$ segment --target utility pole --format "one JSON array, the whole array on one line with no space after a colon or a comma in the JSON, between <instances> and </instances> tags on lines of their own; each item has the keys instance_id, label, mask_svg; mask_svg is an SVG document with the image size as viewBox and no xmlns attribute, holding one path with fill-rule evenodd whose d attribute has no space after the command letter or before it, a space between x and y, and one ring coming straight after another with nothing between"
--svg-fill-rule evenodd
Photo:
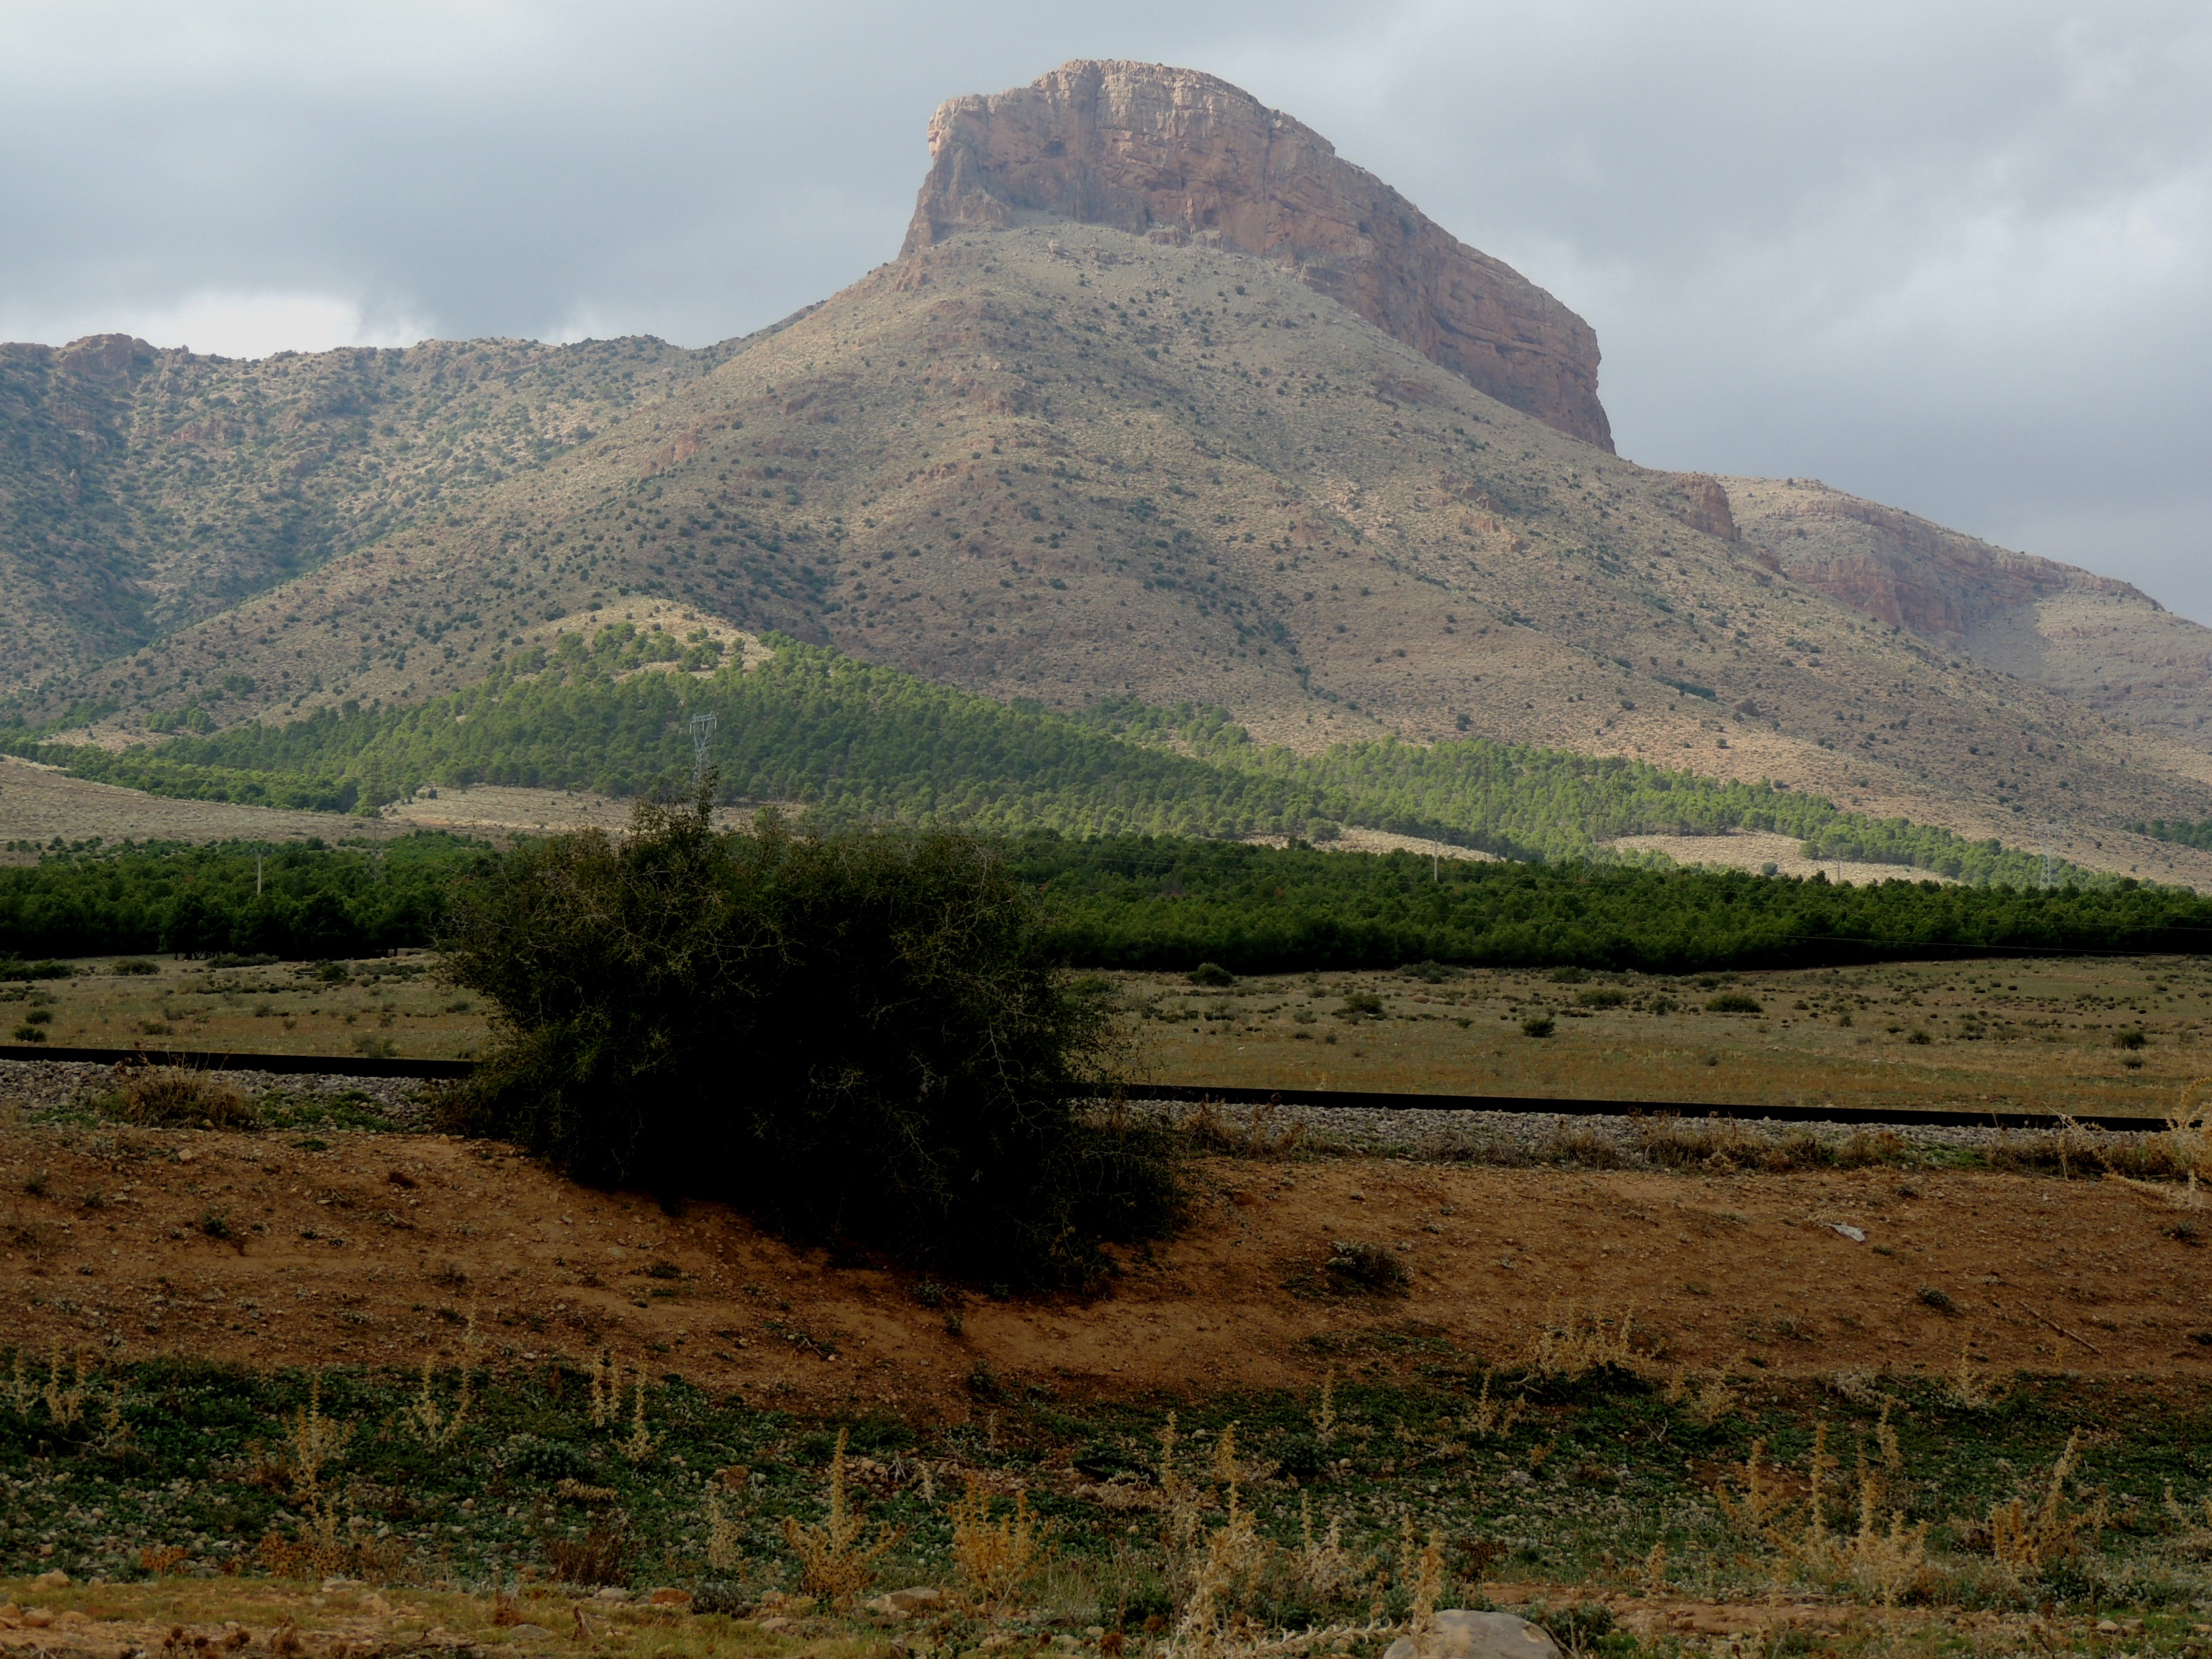
<instances>
[{"instance_id":1,"label":"utility pole","mask_svg":"<svg viewBox=\"0 0 2212 1659\"><path fill-rule=\"evenodd\" d=\"M690 730L695 755L694 781L695 786L702 779L707 765L712 737L717 724L717 716L712 713L694 714L690 722Z\"/></svg>"}]
</instances>

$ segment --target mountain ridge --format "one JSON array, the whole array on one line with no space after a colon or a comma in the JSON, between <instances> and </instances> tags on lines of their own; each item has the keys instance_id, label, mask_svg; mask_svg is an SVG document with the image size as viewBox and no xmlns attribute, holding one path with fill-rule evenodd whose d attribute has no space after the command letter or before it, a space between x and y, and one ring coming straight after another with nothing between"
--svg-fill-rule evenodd
<instances>
[{"instance_id":1,"label":"mountain ridge","mask_svg":"<svg viewBox=\"0 0 2212 1659\"><path fill-rule=\"evenodd\" d=\"M1804 484L1653 471L1498 398L1275 258L1222 238L1045 218L1021 208L1004 228L954 226L775 328L694 355L654 342L602 344L632 376L621 414L554 452L501 469L489 441L563 406L520 368L423 383L399 420L371 420L365 499L407 514L311 568L27 698L25 714L52 720L71 699L120 705L82 732L106 744L159 740L149 718L281 721L321 707L412 702L474 684L548 628L589 630L653 607L716 627L781 632L961 688L1074 712L1109 697L1224 706L1261 740L1313 756L1360 738L1425 742L1462 734L1689 768L1724 781L1778 780L1854 811L2036 845L2095 867L2203 881L2212 857L2129 836L2127 822L2212 818L2212 748L2141 699L2100 706L2074 684L2105 661L2096 641L2027 642L2050 606L2099 599L2163 623L2129 640L2173 656L2208 634L2097 583L1876 507ZM2018 600L1941 611L1984 566L2014 582ZM265 468L282 442L247 433L234 441ZM182 423L216 418L199 394L170 411ZM410 491L404 457L445 468Z\"/></svg>"}]
</instances>

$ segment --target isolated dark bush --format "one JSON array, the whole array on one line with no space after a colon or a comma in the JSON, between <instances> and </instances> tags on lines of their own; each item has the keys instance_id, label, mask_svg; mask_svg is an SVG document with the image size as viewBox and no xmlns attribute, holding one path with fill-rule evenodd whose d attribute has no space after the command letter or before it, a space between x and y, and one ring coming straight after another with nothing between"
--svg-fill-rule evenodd
<instances>
[{"instance_id":1,"label":"isolated dark bush","mask_svg":"<svg viewBox=\"0 0 2212 1659\"><path fill-rule=\"evenodd\" d=\"M1522 1018L1521 1028L1524 1035L1533 1038L1548 1038L1556 1031L1556 1021L1549 1014L1536 1014Z\"/></svg>"},{"instance_id":2,"label":"isolated dark bush","mask_svg":"<svg viewBox=\"0 0 2212 1659\"><path fill-rule=\"evenodd\" d=\"M70 964L53 960L27 962L9 956L0 955L0 981L27 981L70 978L76 971Z\"/></svg>"},{"instance_id":3,"label":"isolated dark bush","mask_svg":"<svg viewBox=\"0 0 2212 1659\"><path fill-rule=\"evenodd\" d=\"M1747 994L1737 992L1725 992L1710 999L1705 1006L1709 1012L1759 1014L1764 1011L1762 1006L1757 999Z\"/></svg>"},{"instance_id":4,"label":"isolated dark bush","mask_svg":"<svg viewBox=\"0 0 2212 1659\"><path fill-rule=\"evenodd\" d=\"M1096 1266L1095 1241L1160 1231L1176 1197L1164 1137L1088 1122L1079 1109L1110 1089L1111 1021L1097 999L1077 994L1050 957L1035 901L986 845L954 833L795 835L769 813L745 836L713 831L703 793L688 806L641 805L627 837L585 830L528 848L456 888L444 973L496 1005L502 1040L456 1103L464 1127L518 1140L586 1182L728 1201L787 1236L860 1243L953 1271L1030 1282L1080 1278Z\"/></svg>"},{"instance_id":5,"label":"isolated dark bush","mask_svg":"<svg viewBox=\"0 0 2212 1659\"><path fill-rule=\"evenodd\" d=\"M1215 963L1205 961L1191 970L1187 976L1188 982L1203 988L1222 988L1235 982L1236 975Z\"/></svg>"},{"instance_id":6,"label":"isolated dark bush","mask_svg":"<svg viewBox=\"0 0 2212 1659\"><path fill-rule=\"evenodd\" d=\"M1396 1255L1387 1247L1366 1242L1335 1241L1324 1267L1339 1289L1378 1295L1401 1295L1408 1292L1410 1274Z\"/></svg>"}]
</instances>

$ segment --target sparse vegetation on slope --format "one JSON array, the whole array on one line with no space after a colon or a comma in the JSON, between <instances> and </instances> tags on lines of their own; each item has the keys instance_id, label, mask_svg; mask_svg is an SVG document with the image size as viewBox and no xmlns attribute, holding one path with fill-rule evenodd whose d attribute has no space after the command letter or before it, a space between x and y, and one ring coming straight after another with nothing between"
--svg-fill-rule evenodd
<instances>
[{"instance_id":1,"label":"sparse vegetation on slope","mask_svg":"<svg viewBox=\"0 0 2212 1659\"><path fill-rule=\"evenodd\" d=\"M1759 548L1703 528L1692 480L1636 467L1504 407L1279 270L1224 250L1164 247L1099 228L960 237L866 279L580 447L456 495L331 565L171 637L150 653L26 702L26 720L58 719L67 700L121 705L101 734L137 735L154 718L217 728L318 707L410 703L474 686L550 620L668 605L760 632L775 629L1003 701L1022 696L1069 714L1109 696L1227 705L1248 730L1310 756L1350 738L1462 737L1767 779L1879 816L1975 826L1978 838L2063 817L2090 842L2118 817L2205 817L2204 787L2124 743L2093 713L1869 619L1775 573ZM2086 846L2126 869L2136 851Z\"/></svg>"},{"instance_id":2,"label":"sparse vegetation on slope","mask_svg":"<svg viewBox=\"0 0 2212 1659\"><path fill-rule=\"evenodd\" d=\"M693 352L645 338L550 347L514 341L430 342L404 350L356 349L241 362L155 348L123 336L101 336L63 347L0 346L0 574L14 601L0 619L0 656L9 680L26 687L131 651L410 524L447 514L507 478L536 470L725 360L728 346ZM114 666L99 688L106 708L143 700L168 708L272 692L290 676L182 670L158 649ZM304 672L283 694L307 691Z\"/></svg>"}]
</instances>

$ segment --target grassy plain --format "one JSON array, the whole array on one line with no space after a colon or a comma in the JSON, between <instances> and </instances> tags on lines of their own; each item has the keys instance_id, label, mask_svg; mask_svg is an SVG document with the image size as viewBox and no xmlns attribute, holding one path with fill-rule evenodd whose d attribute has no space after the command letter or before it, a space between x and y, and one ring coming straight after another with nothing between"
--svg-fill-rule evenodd
<instances>
[{"instance_id":1,"label":"grassy plain","mask_svg":"<svg viewBox=\"0 0 2212 1659\"><path fill-rule=\"evenodd\" d=\"M2212 960L2170 957L2046 958L1671 977L1595 973L1565 981L1545 971L1443 970L1255 976L1211 989L1166 974L1107 974L1144 1082L1658 1100L1733 1104L1926 1105L2158 1116L2172 1110L2187 1085L2212 1073ZM0 1042L38 1013L49 1045L465 1059L482 1050L491 1029L483 1006L437 982L427 951L346 964L273 963L234 968L156 957L153 975L117 975L114 957L83 961L73 978L0 987ZM1706 1004L1732 992L1759 1003L1759 1013L1710 1012ZM1549 1018L1551 1036L1527 1036L1523 1022Z\"/></svg>"},{"instance_id":2,"label":"grassy plain","mask_svg":"<svg viewBox=\"0 0 2212 1659\"><path fill-rule=\"evenodd\" d=\"M0 1037L31 1024L52 1045L293 1054L365 1055L425 1059L469 1058L483 1045L489 1026L482 1006L435 980L428 952L415 951L349 963L269 963L234 967L165 957L106 957L79 961L70 978L0 986ZM118 963L149 965L151 972L117 972Z\"/></svg>"},{"instance_id":3,"label":"grassy plain","mask_svg":"<svg viewBox=\"0 0 2212 1659\"><path fill-rule=\"evenodd\" d=\"M1262 976L1209 990L1176 975L1129 974L1112 976L1151 1074L1157 1081L1229 1085L1597 1097L1757 1105L1936 1106L2159 1115L2173 1109L2185 1086L2212 1071L2212 964L2198 957L2072 958L1662 977L1595 973L1565 981L1549 972L1472 970ZM1751 998L1761 1012L1712 1012L1706 1005L1730 993ZM1528 1036L1523 1022L1548 1020L1550 1035Z\"/></svg>"}]
</instances>

